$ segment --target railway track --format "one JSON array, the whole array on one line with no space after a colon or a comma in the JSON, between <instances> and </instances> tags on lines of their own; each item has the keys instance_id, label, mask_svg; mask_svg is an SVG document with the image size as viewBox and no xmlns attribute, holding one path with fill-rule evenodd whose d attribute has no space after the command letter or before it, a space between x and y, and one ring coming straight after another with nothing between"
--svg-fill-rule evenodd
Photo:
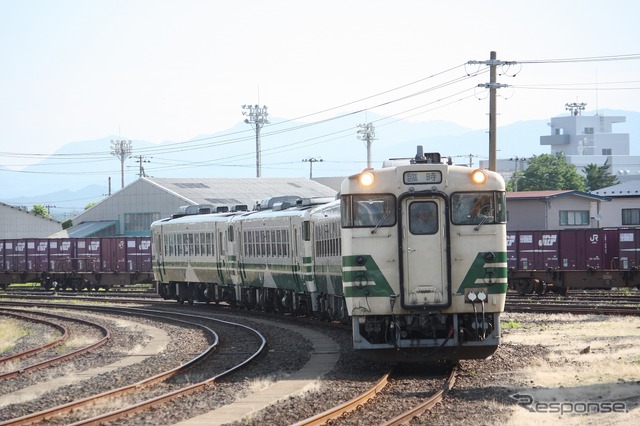
<instances>
[{"instance_id":1,"label":"railway track","mask_svg":"<svg viewBox=\"0 0 640 426\"><path fill-rule=\"evenodd\" d=\"M58 323L46 320L34 318L28 315L24 315L19 313L5 310L0 311L0 316L9 316L21 321L25 321L29 322L42 324L49 327L53 330L57 330L60 336L48 342L40 344L34 347L10 354L0 358L0 366L8 364L31 356L62 344L69 336L68 328ZM0 379L4 376L0 375Z\"/></svg>"},{"instance_id":2,"label":"railway track","mask_svg":"<svg viewBox=\"0 0 640 426\"><path fill-rule=\"evenodd\" d=\"M389 418L389 411L386 404L379 401L383 395L392 399L403 399L396 404L403 407L407 406L405 384L405 378L397 377L391 371L386 373L371 387L356 397L344 403L302 421L295 423L295 426L315 426L329 423L333 425L362 424L369 424L373 415L377 423L379 418ZM418 418L441 401L453 386L456 378L456 369L451 367L446 379L439 389L432 392L424 391L428 395L415 397L415 394L407 398L411 400L416 399L420 401L390 419L378 423L387 426L394 426L406 424L414 418ZM425 384L424 387L428 388L430 386ZM413 383L409 387L414 387ZM432 382L428 379L427 383Z\"/></svg>"},{"instance_id":3,"label":"railway track","mask_svg":"<svg viewBox=\"0 0 640 426\"><path fill-rule=\"evenodd\" d=\"M597 291L593 292L586 292L574 293L564 297L552 294L548 294L532 296L521 296L514 293L508 293L504 311L513 312L542 312L586 314L630 315L635 316L640 315L640 295L632 294L625 292L608 292Z\"/></svg>"},{"instance_id":4,"label":"railway track","mask_svg":"<svg viewBox=\"0 0 640 426\"><path fill-rule=\"evenodd\" d=\"M23 358L40 353L43 359L27 365L21 365L16 369L6 372L0 373L0 380L10 379L39 369L42 369L94 350L107 343L110 338L110 334L109 330L96 323L76 318L48 313L42 312L32 313L21 310L13 310L5 308L0 311L0 314L9 315L26 320L49 324L52 327L61 331L61 337L49 343L43 344L35 348L1 359L0 363L8 364L10 362L14 364ZM46 355L44 352L47 350L64 343L69 338L69 332L67 327L49 321L45 321L37 319L38 316L53 319L76 323L98 330L102 337L89 344L83 346L77 349L70 347L61 354L55 353Z\"/></svg>"},{"instance_id":5,"label":"railway track","mask_svg":"<svg viewBox=\"0 0 640 426\"><path fill-rule=\"evenodd\" d=\"M266 341L258 331L243 325L190 314L169 313L147 309L117 308L118 313L139 316L165 321L170 317L173 323L180 323L184 326L197 327L208 332L214 342L206 350L198 354L191 360L175 368L160 373L141 381L76 400L72 402L2 422L0 425L19 425L46 422L53 418L64 424L98 424L108 421L113 421L165 404L170 401L213 385L219 379L245 366L257 357L265 349ZM230 344L228 350L221 349L213 353L218 347L218 335L211 329L201 323L216 323L216 328L225 328L225 336L236 335L243 333L251 334L256 344L252 344L253 349L249 350L248 346L238 354L238 348ZM95 407L103 404L109 407L126 407L117 409L111 409L98 413L86 407ZM204 366L210 358L214 357L225 359L212 368ZM91 308L103 313L105 308ZM65 310L79 307L64 306ZM135 394L135 402L129 402ZM198 371L194 374L194 367L198 367ZM109 307L110 313L115 309Z\"/></svg>"}]
</instances>

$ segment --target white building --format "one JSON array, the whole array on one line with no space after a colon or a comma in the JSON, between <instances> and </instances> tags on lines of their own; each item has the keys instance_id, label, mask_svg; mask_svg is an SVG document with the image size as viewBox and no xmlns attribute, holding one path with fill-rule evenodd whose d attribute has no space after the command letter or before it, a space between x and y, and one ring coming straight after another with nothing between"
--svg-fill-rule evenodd
<instances>
[{"instance_id":1,"label":"white building","mask_svg":"<svg viewBox=\"0 0 640 426\"><path fill-rule=\"evenodd\" d=\"M605 163L611 166L610 172L622 182L633 180L640 180L640 156L630 156L630 136L626 133L613 133L613 124L626 122L626 117L620 116L606 116L600 115L588 116L580 114L586 104L566 104L571 113L567 116L553 117L548 124L551 135L540 136L540 144L551 148L550 154L564 153L567 162L574 165L579 173L583 174L583 168L593 163L602 167ZM527 158L498 159L496 163L497 172L501 174L507 183L515 175L522 173L528 167ZM488 161L480 161L480 167L488 168Z\"/></svg>"},{"instance_id":2,"label":"white building","mask_svg":"<svg viewBox=\"0 0 640 426\"><path fill-rule=\"evenodd\" d=\"M565 105L570 112L568 116L553 117L549 124L551 135L540 137L540 144L550 146L552 156L560 152L564 153L567 161L576 166L577 171L582 173L584 167L590 164L602 166L606 163L611 166L611 173L617 176L621 182L640 178L640 156L630 156L630 139L628 133L613 133L613 124L626 122L626 117L620 116L605 116L601 115L587 116L581 114L587 104L582 103Z\"/></svg>"}]
</instances>

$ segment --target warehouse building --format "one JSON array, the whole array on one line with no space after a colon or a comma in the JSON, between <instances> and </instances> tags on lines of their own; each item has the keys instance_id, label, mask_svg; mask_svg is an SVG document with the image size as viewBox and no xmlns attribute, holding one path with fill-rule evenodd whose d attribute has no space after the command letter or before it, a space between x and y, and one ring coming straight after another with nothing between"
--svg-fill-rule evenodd
<instances>
[{"instance_id":1,"label":"warehouse building","mask_svg":"<svg viewBox=\"0 0 640 426\"><path fill-rule=\"evenodd\" d=\"M62 223L58 221L35 214L23 209L0 202L0 239L29 238L43 238L62 230Z\"/></svg>"},{"instance_id":2,"label":"warehouse building","mask_svg":"<svg viewBox=\"0 0 640 426\"><path fill-rule=\"evenodd\" d=\"M158 178L142 177L79 215L73 221L73 227L58 233L54 237L96 237L122 235L131 236L150 236L150 225L153 221L172 216L186 206L207 206L211 211L253 209L256 204L266 199L281 196L293 196L303 198L329 197L334 198L338 191L306 178Z\"/></svg>"}]
</instances>

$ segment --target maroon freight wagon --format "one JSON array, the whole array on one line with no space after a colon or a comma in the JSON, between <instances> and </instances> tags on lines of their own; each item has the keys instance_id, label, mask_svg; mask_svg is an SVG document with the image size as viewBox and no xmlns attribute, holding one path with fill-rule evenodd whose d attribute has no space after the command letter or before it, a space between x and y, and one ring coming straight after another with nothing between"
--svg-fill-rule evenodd
<instances>
[{"instance_id":1,"label":"maroon freight wagon","mask_svg":"<svg viewBox=\"0 0 640 426\"><path fill-rule=\"evenodd\" d=\"M551 284L553 289L564 295L569 288L579 289L623 287L640 287L640 229L606 229L587 228L556 231L516 231L517 249L517 261L509 261L518 266L509 268L510 286L522 294L534 292L543 293Z\"/></svg>"},{"instance_id":2,"label":"maroon freight wagon","mask_svg":"<svg viewBox=\"0 0 640 426\"><path fill-rule=\"evenodd\" d=\"M619 247L618 245L619 268L626 270L640 269L640 229L620 229L618 235Z\"/></svg>"},{"instance_id":3,"label":"maroon freight wagon","mask_svg":"<svg viewBox=\"0 0 640 426\"><path fill-rule=\"evenodd\" d=\"M3 288L12 283L39 282L47 289L54 288L60 289L69 288L76 290L106 288L138 283L153 283L151 260L151 241L149 237L104 237L102 238L59 238L55 239L39 238L15 239L0 240L0 284Z\"/></svg>"}]
</instances>

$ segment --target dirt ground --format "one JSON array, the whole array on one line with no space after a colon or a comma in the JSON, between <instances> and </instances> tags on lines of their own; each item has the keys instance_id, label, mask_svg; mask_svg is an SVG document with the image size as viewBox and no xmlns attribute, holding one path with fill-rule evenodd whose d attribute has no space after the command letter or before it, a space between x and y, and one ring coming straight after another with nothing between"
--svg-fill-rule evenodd
<instances>
[{"instance_id":1,"label":"dirt ground","mask_svg":"<svg viewBox=\"0 0 640 426\"><path fill-rule=\"evenodd\" d=\"M505 326L503 342L517 351L518 347L542 346L545 350L544 356L532 358L531 362L521 365L502 378L515 392L510 396L514 401L506 425L540 425L553 424L586 425L623 425L640 424L640 317L588 316L579 316L567 314L541 315L506 313L501 317Z\"/></svg>"}]
</instances>

